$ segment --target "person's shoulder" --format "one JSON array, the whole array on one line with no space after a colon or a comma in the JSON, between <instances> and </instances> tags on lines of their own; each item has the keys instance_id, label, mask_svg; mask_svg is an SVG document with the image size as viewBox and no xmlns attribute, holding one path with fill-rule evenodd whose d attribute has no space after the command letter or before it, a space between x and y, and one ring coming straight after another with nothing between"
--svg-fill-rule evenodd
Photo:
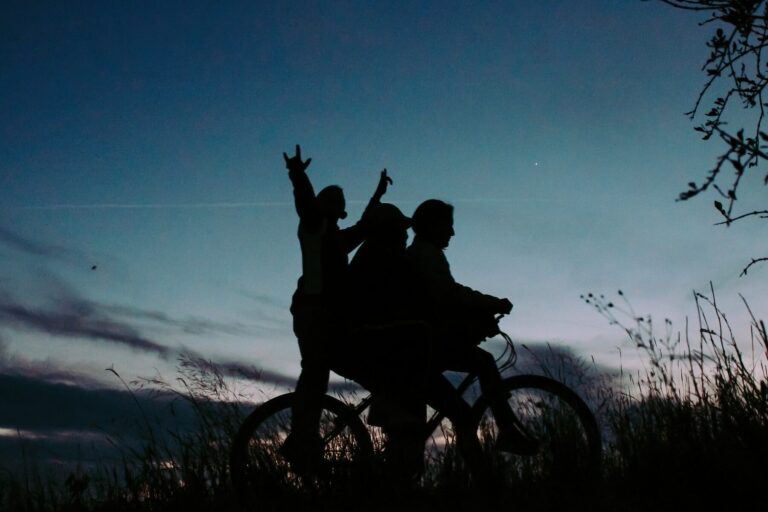
<instances>
[{"instance_id":1,"label":"person's shoulder","mask_svg":"<svg viewBox=\"0 0 768 512\"><path fill-rule=\"evenodd\" d=\"M416 253L423 252L429 249L428 244L425 243L417 238L411 242L411 243L406 250L406 253Z\"/></svg>"},{"instance_id":2,"label":"person's shoulder","mask_svg":"<svg viewBox=\"0 0 768 512\"><path fill-rule=\"evenodd\" d=\"M438 257L442 258L444 254L442 250L434 245L433 244L416 239L411 244L405 252L422 257Z\"/></svg>"},{"instance_id":3,"label":"person's shoulder","mask_svg":"<svg viewBox=\"0 0 768 512\"><path fill-rule=\"evenodd\" d=\"M424 257L424 248L422 243L420 243L415 239L406 249L404 257L406 261L412 261L420 259Z\"/></svg>"},{"instance_id":4,"label":"person's shoulder","mask_svg":"<svg viewBox=\"0 0 768 512\"><path fill-rule=\"evenodd\" d=\"M414 241L405 252L406 264L414 268L423 270L428 269L442 268L448 263L442 250L431 244L423 242Z\"/></svg>"}]
</instances>

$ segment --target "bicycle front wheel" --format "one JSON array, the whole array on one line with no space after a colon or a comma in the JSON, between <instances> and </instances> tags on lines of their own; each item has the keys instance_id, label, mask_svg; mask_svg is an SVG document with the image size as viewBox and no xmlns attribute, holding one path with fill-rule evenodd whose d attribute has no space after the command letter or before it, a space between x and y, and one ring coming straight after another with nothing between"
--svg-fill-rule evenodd
<instances>
[{"instance_id":1,"label":"bicycle front wheel","mask_svg":"<svg viewBox=\"0 0 768 512\"><path fill-rule=\"evenodd\" d=\"M265 402L246 418L233 440L230 453L230 466L231 478L238 501L247 509L272 502L286 503L296 499L301 500L304 491L327 485L342 488L352 485L354 476L361 473L360 468L370 463L373 449L367 429L353 409L333 397L325 396L319 429L324 444L322 471L312 475L297 473L280 453L281 446L290 433L292 410L295 400L295 393L289 393Z\"/></svg>"},{"instance_id":2,"label":"bicycle front wheel","mask_svg":"<svg viewBox=\"0 0 768 512\"><path fill-rule=\"evenodd\" d=\"M602 447L601 434L594 416L585 402L572 390L558 381L539 375L520 375L504 379L504 386L509 395L509 404L529 436L539 444L535 454L527 456L505 453L494 449L498 432L486 399L482 396L475 405L474 410L478 424L478 434L487 450L496 474L508 481L523 483L555 482L577 484L587 479L593 479L599 475Z\"/></svg>"}]
</instances>

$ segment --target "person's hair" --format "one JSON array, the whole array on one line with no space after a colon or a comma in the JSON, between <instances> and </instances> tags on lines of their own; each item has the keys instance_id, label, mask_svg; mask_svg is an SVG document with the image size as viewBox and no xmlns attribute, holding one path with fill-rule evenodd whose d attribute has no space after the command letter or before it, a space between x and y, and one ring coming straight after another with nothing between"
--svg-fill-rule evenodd
<instances>
[{"instance_id":1,"label":"person's hair","mask_svg":"<svg viewBox=\"0 0 768 512\"><path fill-rule=\"evenodd\" d=\"M342 219L346 217L346 213L342 204L339 204L344 201L344 196L342 188L337 185L331 185L320 190L316 197L321 210L324 214L337 213L341 216ZM334 208L342 207L340 211L334 213Z\"/></svg>"},{"instance_id":2,"label":"person's hair","mask_svg":"<svg viewBox=\"0 0 768 512\"><path fill-rule=\"evenodd\" d=\"M436 199L428 199L419 205L414 212L412 216L412 226L414 233L419 234L428 231L432 227L444 221L452 215L453 211L453 206L443 201Z\"/></svg>"},{"instance_id":3,"label":"person's hair","mask_svg":"<svg viewBox=\"0 0 768 512\"><path fill-rule=\"evenodd\" d=\"M321 201L326 201L340 197L343 197L343 190L340 186L336 185L329 185L320 190L317 195L317 199Z\"/></svg>"}]
</instances>

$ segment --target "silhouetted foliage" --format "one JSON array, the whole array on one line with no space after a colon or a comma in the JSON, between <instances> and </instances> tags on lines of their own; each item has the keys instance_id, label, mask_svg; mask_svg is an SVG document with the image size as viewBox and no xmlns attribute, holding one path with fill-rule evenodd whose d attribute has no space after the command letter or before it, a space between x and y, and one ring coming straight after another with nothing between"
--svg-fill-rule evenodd
<instances>
[{"instance_id":1,"label":"silhouetted foliage","mask_svg":"<svg viewBox=\"0 0 768 512\"><path fill-rule=\"evenodd\" d=\"M768 453L768 404L767 379L768 333L764 322L755 317L746 301L742 298L751 318L749 341L737 340L725 313L718 306L712 286L707 294L694 292L697 321L686 322L684 332L674 331L671 320L665 319L661 327L648 315L638 315L620 290L615 302L602 295L590 293L581 298L612 324L623 330L629 341L643 356L644 369L633 372L622 371L622 381L629 385L611 398L605 416L608 441L604 467L606 487L620 495L636 497L635 507L644 508L664 504L671 509L684 505L686 509L709 509L708 500L722 498L739 500L740 489L762 484L764 462ZM711 482L711 487L704 491L703 482Z\"/></svg>"},{"instance_id":2,"label":"silhouetted foliage","mask_svg":"<svg viewBox=\"0 0 768 512\"><path fill-rule=\"evenodd\" d=\"M755 167L767 156L765 151L768 134L763 127L766 103L764 93L768 80L768 65L761 54L768 44L768 3L764 0L660 0L665 4L681 9L708 13L708 18L701 25L712 24L718 27L707 43L710 53L703 67L707 77L691 111L687 113L691 120L704 117L694 129L702 134L704 141L715 137L725 143L726 149L717 159L715 165L701 182L689 182L687 190L680 193L678 200L685 201L710 188L714 189L724 201L714 201L715 208L724 218L723 224L728 226L734 221L755 216L768 220L768 209L758 209L745 213L734 213L734 206L738 198L738 190L747 171ZM749 115L748 126L733 128L727 126L726 115L734 104L739 104ZM741 273L745 276L751 266L762 261L768 261L768 257L753 258ZM763 184L768 186L768 172L763 179Z\"/></svg>"}]
</instances>

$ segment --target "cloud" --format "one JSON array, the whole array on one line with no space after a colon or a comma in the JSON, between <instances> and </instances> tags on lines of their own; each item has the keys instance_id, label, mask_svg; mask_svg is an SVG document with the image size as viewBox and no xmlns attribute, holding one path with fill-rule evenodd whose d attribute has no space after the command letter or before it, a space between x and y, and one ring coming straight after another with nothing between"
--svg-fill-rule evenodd
<instances>
[{"instance_id":1,"label":"cloud","mask_svg":"<svg viewBox=\"0 0 768 512\"><path fill-rule=\"evenodd\" d=\"M64 258L71 255L71 251L62 247L38 242L32 241L0 226L0 243L10 247L16 250L30 255L44 257Z\"/></svg>"},{"instance_id":2,"label":"cloud","mask_svg":"<svg viewBox=\"0 0 768 512\"><path fill-rule=\"evenodd\" d=\"M266 383L287 388L293 388L296 383L296 377L288 376L284 374L270 370L257 368L257 367L236 362L214 362L213 364L225 375L234 377L238 377L254 381ZM342 382L329 382L329 391L334 392L353 392L362 390L360 385L352 381L346 381Z\"/></svg>"},{"instance_id":3,"label":"cloud","mask_svg":"<svg viewBox=\"0 0 768 512\"><path fill-rule=\"evenodd\" d=\"M34 330L58 336L81 338L106 341L136 350L154 353L167 360L173 353L171 349L144 337L129 325L114 320L86 304L58 303L55 310L27 307L18 303L0 299L0 325L17 329ZM78 307L84 305L88 307Z\"/></svg>"},{"instance_id":4,"label":"cloud","mask_svg":"<svg viewBox=\"0 0 768 512\"><path fill-rule=\"evenodd\" d=\"M14 393L3 393L0 397L0 407L3 411L1 427L35 431L72 430L90 430L105 426L114 420L125 418L127 414L133 416L138 414L136 400L148 415L155 416L161 412L162 407L169 402L170 398L161 396L158 400L150 400L149 392L139 391L132 393L122 390L103 388L91 389L69 384L53 383L29 376L0 374L0 389L12 389Z\"/></svg>"},{"instance_id":5,"label":"cloud","mask_svg":"<svg viewBox=\"0 0 768 512\"><path fill-rule=\"evenodd\" d=\"M0 375L12 375L21 376L51 383L73 385L90 389L95 389L101 387L107 387L107 378L99 379L94 376L101 375L101 368L86 367L73 368L64 366L59 362L50 359L42 360L30 360L18 354L11 353L4 341L0 337Z\"/></svg>"},{"instance_id":6,"label":"cloud","mask_svg":"<svg viewBox=\"0 0 768 512\"><path fill-rule=\"evenodd\" d=\"M201 335L210 334L247 335L253 334L247 326L240 323L229 323L217 322L204 318L192 316L184 318L176 318L159 311L148 310L122 305L98 305L88 301L94 307L98 307L106 312L136 320L147 320L161 325L178 329L186 334Z\"/></svg>"},{"instance_id":7,"label":"cloud","mask_svg":"<svg viewBox=\"0 0 768 512\"><path fill-rule=\"evenodd\" d=\"M176 357L184 349L166 346L146 336L136 324L136 320L146 320L196 335L215 333L236 335L249 333L248 329L241 324L228 324L197 317L190 317L182 319L174 318L164 313L127 306L107 305L84 299L63 282L51 275L46 279L54 294L47 307L29 306L20 302L10 295L0 290L0 326L19 330L36 331L58 336L87 339L93 341L104 341L139 351L152 353L166 360Z\"/></svg>"},{"instance_id":8,"label":"cloud","mask_svg":"<svg viewBox=\"0 0 768 512\"><path fill-rule=\"evenodd\" d=\"M44 432L18 431L11 429L0 429L0 470L21 474L31 466L36 467L44 466L47 475L58 475L63 478L78 469L105 467L105 458L116 460L120 453L110 442L105 433L94 431L75 431L67 430Z\"/></svg>"},{"instance_id":9,"label":"cloud","mask_svg":"<svg viewBox=\"0 0 768 512\"><path fill-rule=\"evenodd\" d=\"M4 465L14 465L31 456L34 460L74 465L81 462L94 463L112 455L117 455L113 442L122 450L140 445L145 440L146 425L138 422L145 417L157 435L166 435L170 432L189 431L196 426L197 416L191 404L172 393L137 389L132 391L104 388L89 389L80 386L49 382L30 376L0 374L0 389L14 391L0 394L0 458ZM244 403L243 412L253 407Z\"/></svg>"},{"instance_id":10,"label":"cloud","mask_svg":"<svg viewBox=\"0 0 768 512\"><path fill-rule=\"evenodd\" d=\"M138 308L132 306L100 303L83 298L70 286L56 276L45 273L43 277L49 292L48 303L31 305L21 301L0 287L0 328L43 333L58 337L75 338L125 347L140 352L153 354L167 361L187 357L204 359L203 355L181 346L165 345L147 333L158 327L172 328L187 334L200 335L221 334L238 336L254 334L254 329L283 332L289 325L286 320L263 313L265 325L251 326L240 323L219 322L197 316L175 317L161 311ZM226 375L291 389L295 384L296 378L272 370L230 361L210 361ZM51 366L0 353L0 363L5 359L6 364L0 366L8 368L10 362L25 374L42 376L51 381L77 383L77 375ZM287 309L285 304L273 297L243 291L244 295L273 311ZM52 254L43 246L10 234L11 239L40 254ZM350 391L359 388L355 383L331 383L330 389L334 391Z\"/></svg>"},{"instance_id":11,"label":"cloud","mask_svg":"<svg viewBox=\"0 0 768 512\"><path fill-rule=\"evenodd\" d=\"M289 308L287 302L274 296L260 293L250 292L251 291L240 289L242 290L238 290L240 294L258 303L263 306L281 310L286 310Z\"/></svg>"},{"instance_id":12,"label":"cloud","mask_svg":"<svg viewBox=\"0 0 768 512\"><path fill-rule=\"evenodd\" d=\"M117 461L120 451L139 447L148 441L147 428L151 428L159 442L173 444L175 435L194 431L200 420L198 407L174 392L154 389L114 389L102 387L89 388L81 386L48 381L38 376L0 374L0 390L13 390L13 393L0 393L0 466L11 467L32 461L54 463L66 471L81 463L86 466L101 465L107 460ZM291 386L295 380L280 374L233 363L216 365L227 374L243 374L251 379ZM232 404L212 399L206 405L212 411L227 411L234 414L237 408L243 417L253 410L254 405L250 403ZM335 387L345 390L360 389L345 383Z\"/></svg>"},{"instance_id":13,"label":"cloud","mask_svg":"<svg viewBox=\"0 0 768 512\"><path fill-rule=\"evenodd\" d=\"M211 361L199 353L183 347L169 347L148 338L132 325L114 318L108 311L118 310L134 317L149 318L170 325L187 328L194 327L198 332L203 329L238 332L238 328L228 329L226 325L197 319L192 322L176 320L164 314L128 308L104 307L94 302L81 300L72 296L60 298L49 309L28 307L5 297L0 296L0 327L42 332L56 336L86 339L93 341L103 341L142 352L151 353L168 360L188 358L207 361L226 375L292 389L297 378L266 369L231 361ZM30 374L47 375L48 379L63 382L78 382L70 373L31 363L21 358L12 359L6 354L0 353L0 367L14 367L18 370L28 369ZM350 390L354 387L346 384L335 384L330 388L336 391Z\"/></svg>"},{"instance_id":14,"label":"cloud","mask_svg":"<svg viewBox=\"0 0 768 512\"><path fill-rule=\"evenodd\" d=\"M0 303L0 326L39 331L58 336L82 338L113 343L139 351L153 353L166 360L177 358L207 359L197 352L181 347L176 348L162 345L143 336L139 332L129 325L115 321L94 308L94 303L82 303L58 302L56 310L46 310L30 308L5 301ZM297 379L279 373L236 362L226 362L208 361L226 375L291 388ZM68 374L56 376L57 380L68 380ZM40 370L33 367L34 372Z\"/></svg>"},{"instance_id":15,"label":"cloud","mask_svg":"<svg viewBox=\"0 0 768 512\"><path fill-rule=\"evenodd\" d=\"M103 341L142 352L152 353L166 360L189 359L204 361L215 367L224 375L291 389L295 385L296 377L238 362L210 360L199 353L183 347L172 347L161 344L145 336L131 324L117 320L106 312L115 308L101 306L94 302L81 300L71 296L57 300L50 309L28 307L0 295L0 327L42 332L56 336L86 339L93 341ZM0 338L0 370L25 375L36 375L50 381L74 383L81 383L76 373L58 369L54 363L35 363L20 357L8 355ZM125 308L116 308L137 317L147 317L169 325L190 327L186 321L179 321L161 313ZM214 329L220 332L227 331L227 325L197 319L191 325L201 329ZM355 384L335 383L329 387L334 391L350 391L359 387Z\"/></svg>"}]
</instances>

